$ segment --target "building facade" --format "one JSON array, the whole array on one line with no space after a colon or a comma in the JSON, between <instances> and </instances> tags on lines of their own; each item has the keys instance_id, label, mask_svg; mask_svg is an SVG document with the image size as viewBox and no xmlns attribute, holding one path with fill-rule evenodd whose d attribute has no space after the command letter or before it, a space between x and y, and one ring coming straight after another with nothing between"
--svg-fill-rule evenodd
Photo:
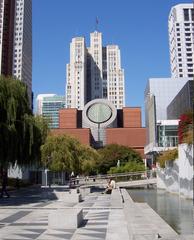
<instances>
[{"instance_id":1,"label":"building facade","mask_svg":"<svg viewBox=\"0 0 194 240\"><path fill-rule=\"evenodd\" d=\"M194 75L194 54L193 56L194 48L194 11L193 4L192 3L188 4L179 4L173 7L170 12L169 17L168 25L169 37L170 54L171 76L174 78L186 77L193 81Z\"/></svg>"},{"instance_id":2,"label":"building facade","mask_svg":"<svg viewBox=\"0 0 194 240\"><path fill-rule=\"evenodd\" d=\"M66 99L67 107L77 108L82 110L84 106L86 101L86 86L87 82L86 75L86 70L87 60L86 56L87 52L85 44L85 41L83 37L76 37L78 38L73 38L71 43L70 44L70 62L66 67Z\"/></svg>"},{"instance_id":3,"label":"building facade","mask_svg":"<svg viewBox=\"0 0 194 240\"><path fill-rule=\"evenodd\" d=\"M127 146L132 148L141 154L142 157L144 157L144 147L146 140L146 129L142 127L141 118L141 109L138 107L125 107L122 109L116 109L113 103L105 99L96 99L91 101L86 104L83 110L79 110L75 108L71 108L61 109L59 112L59 129L52 129L52 134L57 135L66 134L74 137L78 139L82 144L86 144L91 146L95 148L99 148L103 147L107 144L117 144Z\"/></svg>"},{"instance_id":4,"label":"building facade","mask_svg":"<svg viewBox=\"0 0 194 240\"><path fill-rule=\"evenodd\" d=\"M77 108L82 110L87 102L96 99L107 99L113 103L117 109L122 109L125 105L125 96L124 75L124 71L121 67L121 63L120 50L117 45L107 45L105 48L102 43L102 33L96 31L90 34L90 47L87 48L85 45L85 40L83 37L79 37L73 38L70 47L70 62L66 68L66 98L67 108Z\"/></svg>"},{"instance_id":5,"label":"building facade","mask_svg":"<svg viewBox=\"0 0 194 240\"><path fill-rule=\"evenodd\" d=\"M180 91L171 102L168 106L167 109L167 118L170 119L179 119L181 114L183 114L190 111L193 111L194 107L194 102L193 104L194 96L194 82L193 80L189 80L183 87Z\"/></svg>"},{"instance_id":6,"label":"building facade","mask_svg":"<svg viewBox=\"0 0 194 240\"><path fill-rule=\"evenodd\" d=\"M59 110L65 108L65 97L63 96L59 96L55 94L41 94L37 96L37 113L38 115L42 115L44 118L48 120L49 124L49 128L58 128L59 126Z\"/></svg>"},{"instance_id":7,"label":"building facade","mask_svg":"<svg viewBox=\"0 0 194 240\"><path fill-rule=\"evenodd\" d=\"M179 125L177 119L174 119L175 123L171 120L167 121L167 108L169 104L180 91L183 87L189 80L186 78L176 78L178 79L170 78L153 78L149 79L144 93L145 109L146 116L145 117L145 122L147 131L146 138L145 154L149 154L153 152L164 150L166 148L160 148L164 139L166 139L164 142L165 146L170 147L177 142L172 138L168 138L173 141L167 144L168 137L167 139L168 134L164 133L162 138L158 137L161 132L159 127L162 123L162 126L171 126L171 125L175 126Z\"/></svg>"},{"instance_id":8,"label":"building facade","mask_svg":"<svg viewBox=\"0 0 194 240\"><path fill-rule=\"evenodd\" d=\"M0 0L0 73L6 76L10 75L15 77L25 83L27 86L28 93L30 104L32 103L32 0Z\"/></svg>"},{"instance_id":9,"label":"building facade","mask_svg":"<svg viewBox=\"0 0 194 240\"><path fill-rule=\"evenodd\" d=\"M189 78L176 78L178 79L170 78L150 78L147 83L146 88L144 94L145 107L147 114L148 112L148 108L150 101L150 96L155 96L155 110L156 120L166 120L167 118L167 108L169 104L187 82Z\"/></svg>"}]
</instances>

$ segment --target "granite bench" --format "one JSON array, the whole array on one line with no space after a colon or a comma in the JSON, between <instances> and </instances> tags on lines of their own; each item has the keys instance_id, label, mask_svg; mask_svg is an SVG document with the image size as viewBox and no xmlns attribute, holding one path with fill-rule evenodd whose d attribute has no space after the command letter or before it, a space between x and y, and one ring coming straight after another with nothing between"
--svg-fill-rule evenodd
<instances>
[{"instance_id":1,"label":"granite bench","mask_svg":"<svg viewBox=\"0 0 194 240\"><path fill-rule=\"evenodd\" d=\"M73 228L77 228L82 224L83 220L83 213L82 209L78 208L68 208L64 209L58 209L51 212L48 217L48 227L52 229L62 229Z\"/></svg>"}]
</instances>

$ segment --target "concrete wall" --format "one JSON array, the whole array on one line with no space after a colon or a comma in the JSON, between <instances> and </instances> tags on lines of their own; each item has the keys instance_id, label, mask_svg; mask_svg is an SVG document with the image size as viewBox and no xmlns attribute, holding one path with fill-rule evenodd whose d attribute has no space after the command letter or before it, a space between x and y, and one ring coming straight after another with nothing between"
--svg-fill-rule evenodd
<instances>
[{"instance_id":1,"label":"concrete wall","mask_svg":"<svg viewBox=\"0 0 194 240\"><path fill-rule=\"evenodd\" d=\"M161 188L173 193L176 193L184 197L193 199L193 186L194 188L193 182L194 178L193 173L194 175L193 168L193 145L182 144L178 146L178 157L179 158L174 161L168 161L167 160L165 169L162 169L158 168L157 175L157 188Z\"/></svg>"}]
</instances>

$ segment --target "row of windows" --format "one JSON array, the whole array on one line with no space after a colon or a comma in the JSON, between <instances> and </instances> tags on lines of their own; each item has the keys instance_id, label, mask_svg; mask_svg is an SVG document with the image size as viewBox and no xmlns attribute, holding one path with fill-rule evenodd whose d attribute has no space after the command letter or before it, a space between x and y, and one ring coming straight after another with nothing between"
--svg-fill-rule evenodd
<instances>
[{"instance_id":1,"label":"row of windows","mask_svg":"<svg viewBox=\"0 0 194 240\"><path fill-rule=\"evenodd\" d=\"M118 95L117 92L111 92L110 90L109 95ZM122 96L123 94L123 92L119 92L119 94L121 97L119 98L122 98L121 94ZM114 97L117 98L117 96Z\"/></svg>"},{"instance_id":2,"label":"row of windows","mask_svg":"<svg viewBox=\"0 0 194 240\"><path fill-rule=\"evenodd\" d=\"M117 89L116 87L110 87L109 90L117 90ZM123 90L123 87L121 87L117 88L120 90Z\"/></svg>"},{"instance_id":3,"label":"row of windows","mask_svg":"<svg viewBox=\"0 0 194 240\"><path fill-rule=\"evenodd\" d=\"M123 101L118 101L120 102L116 101L113 101L115 100L110 99L112 103L116 105L117 109L119 107L120 108L124 107L122 105L118 105L118 103L121 104L123 104Z\"/></svg>"},{"instance_id":4,"label":"row of windows","mask_svg":"<svg viewBox=\"0 0 194 240\"><path fill-rule=\"evenodd\" d=\"M192 78L194 77L194 74L188 74L187 77ZM179 77L183 77L183 74L179 74Z\"/></svg>"},{"instance_id":5,"label":"row of windows","mask_svg":"<svg viewBox=\"0 0 194 240\"><path fill-rule=\"evenodd\" d=\"M187 50L188 52L193 50L191 49L193 48L186 48L186 52ZM181 48L178 48L179 53L181 50Z\"/></svg>"},{"instance_id":6,"label":"row of windows","mask_svg":"<svg viewBox=\"0 0 194 240\"><path fill-rule=\"evenodd\" d=\"M187 60L186 58L187 62L192 62L192 58L187 58ZM178 58L178 62L182 62L183 59L182 58ZM173 62L173 61L172 60L172 62Z\"/></svg>"},{"instance_id":7,"label":"row of windows","mask_svg":"<svg viewBox=\"0 0 194 240\"><path fill-rule=\"evenodd\" d=\"M188 69L187 68L188 72L193 72L193 69ZM183 69L179 69L179 72L183 72Z\"/></svg>"},{"instance_id":8,"label":"row of windows","mask_svg":"<svg viewBox=\"0 0 194 240\"><path fill-rule=\"evenodd\" d=\"M20 16L24 13L20 12L20 13L16 12L16 16L20 15Z\"/></svg>"},{"instance_id":9,"label":"row of windows","mask_svg":"<svg viewBox=\"0 0 194 240\"><path fill-rule=\"evenodd\" d=\"M16 4L16 6L22 6L23 4L22 0L21 2L17 1Z\"/></svg>"},{"instance_id":10,"label":"row of windows","mask_svg":"<svg viewBox=\"0 0 194 240\"><path fill-rule=\"evenodd\" d=\"M187 64L187 67L193 67L193 64ZM179 64L179 67L182 67L182 64Z\"/></svg>"},{"instance_id":11,"label":"row of windows","mask_svg":"<svg viewBox=\"0 0 194 240\"><path fill-rule=\"evenodd\" d=\"M184 23L185 26L191 26L189 25L194 26L194 23Z\"/></svg>"},{"instance_id":12,"label":"row of windows","mask_svg":"<svg viewBox=\"0 0 194 240\"><path fill-rule=\"evenodd\" d=\"M194 26L194 23L184 23L184 25L185 27ZM177 28L179 26L181 25L178 23L176 23Z\"/></svg>"}]
</instances>

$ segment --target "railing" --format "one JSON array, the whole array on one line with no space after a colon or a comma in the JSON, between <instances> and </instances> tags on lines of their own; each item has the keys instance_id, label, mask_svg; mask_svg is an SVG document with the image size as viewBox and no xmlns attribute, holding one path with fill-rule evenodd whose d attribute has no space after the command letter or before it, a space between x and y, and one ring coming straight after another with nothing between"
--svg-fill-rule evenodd
<instances>
[{"instance_id":1,"label":"railing","mask_svg":"<svg viewBox=\"0 0 194 240\"><path fill-rule=\"evenodd\" d=\"M88 177L93 179L95 177L97 179L104 179L113 178L120 177L135 176L140 176L140 175L145 177L146 179L148 175L149 176L155 171L151 170L149 170L147 171L132 172L122 173L110 174L106 174L102 175L102 174L94 176L92 176Z\"/></svg>"},{"instance_id":2,"label":"railing","mask_svg":"<svg viewBox=\"0 0 194 240\"><path fill-rule=\"evenodd\" d=\"M111 178L112 179L113 179L117 182L133 181L138 180L143 180L152 178L156 177L156 172L152 170L147 170L149 171L129 172L125 173L109 174L102 174L90 176L71 177L69 180L65 180L64 177L66 175L62 174L51 174L50 172L48 178L46 182L46 186L55 185L57 186L62 185L60 186L69 185L70 187L82 185L101 184L102 183L103 184L107 183L107 180ZM47 177L47 172L46 175Z\"/></svg>"},{"instance_id":3,"label":"railing","mask_svg":"<svg viewBox=\"0 0 194 240\"><path fill-rule=\"evenodd\" d=\"M75 178L71 178L71 183L75 185L76 184L91 184L91 182L96 183L105 183L107 179L111 178L112 179L116 180L116 182L123 181L128 181L143 180L153 178L157 177L156 176L156 171L152 170L149 170L147 171L132 172L124 173L111 174L107 174L101 175L103 174L98 175L90 176Z\"/></svg>"}]
</instances>

